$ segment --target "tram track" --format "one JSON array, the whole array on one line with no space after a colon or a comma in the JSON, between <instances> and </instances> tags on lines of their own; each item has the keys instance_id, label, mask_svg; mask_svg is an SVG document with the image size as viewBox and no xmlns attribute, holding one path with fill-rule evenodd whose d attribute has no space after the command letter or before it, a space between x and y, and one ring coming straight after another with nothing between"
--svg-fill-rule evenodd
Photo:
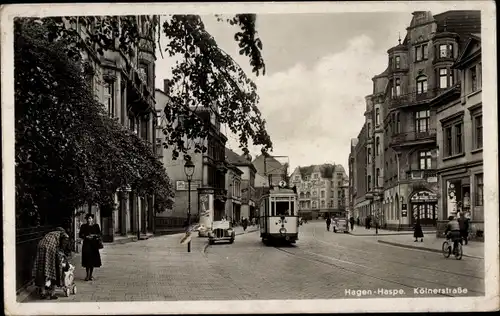
<instances>
[{"instance_id":1,"label":"tram track","mask_svg":"<svg viewBox=\"0 0 500 316\"><path fill-rule=\"evenodd\" d=\"M313 228L313 239L318 242L325 244L331 247L339 248L364 254L371 257L371 256L376 255L378 260L385 261L383 262L398 264L404 266L422 270L432 271L442 273L450 274L456 276L467 277L476 279L480 280L484 280L484 278L474 275L456 272L452 272L445 270L436 268L428 267L424 267L416 265L409 264L401 261L393 260L389 260L382 256L377 251L371 251L361 250L340 245L336 242L331 243L323 240L318 239L315 234L316 228Z\"/></svg>"},{"instance_id":2,"label":"tram track","mask_svg":"<svg viewBox=\"0 0 500 316\"><path fill-rule=\"evenodd\" d=\"M397 281L377 276L373 274L360 271L355 269L351 269L338 264L333 263L332 261L336 261L341 263L350 265L376 272L383 271L393 278L397 278L402 276L392 273L391 273L386 270L349 261L343 260L317 253L305 250L303 250L296 246L291 248L296 249L301 253L299 253L282 248L278 246L272 246L277 250L291 256L317 264L325 265L339 269L360 276L364 276L381 281L409 288L415 288L419 287L403 281ZM440 288L444 287L455 288L456 286L447 284L442 282L437 282L428 280L424 280L405 275L403 280L414 280L418 282L423 282L435 285ZM482 291L472 290L468 289L468 293L480 296L486 294ZM446 272L451 274L460 275L460 274L453 273L435 268L436 272ZM437 295L448 297L453 297L455 296L444 293L440 293ZM416 267L396 261L393 263L397 263L414 268ZM318 240L313 234L313 240ZM476 276L464 275L468 277L474 277ZM391 261L385 261L389 263Z\"/></svg>"}]
</instances>

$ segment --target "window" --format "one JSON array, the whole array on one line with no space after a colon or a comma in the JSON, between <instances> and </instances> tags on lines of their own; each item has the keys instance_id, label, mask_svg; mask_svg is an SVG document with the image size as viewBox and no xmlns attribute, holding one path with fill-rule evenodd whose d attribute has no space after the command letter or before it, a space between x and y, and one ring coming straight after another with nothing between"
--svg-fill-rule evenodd
<instances>
[{"instance_id":1,"label":"window","mask_svg":"<svg viewBox=\"0 0 500 316\"><path fill-rule=\"evenodd\" d=\"M314 179L318 179L318 174L314 174L313 177Z\"/></svg>"},{"instance_id":2,"label":"window","mask_svg":"<svg viewBox=\"0 0 500 316\"><path fill-rule=\"evenodd\" d=\"M431 160L431 151L422 151L420 152L419 153L419 164L420 170L432 169Z\"/></svg>"},{"instance_id":3,"label":"window","mask_svg":"<svg viewBox=\"0 0 500 316\"><path fill-rule=\"evenodd\" d=\"M106 85L106 89L105 96L107 100L107 112L110 117L114 117L115 111L115 107L114 88L114 83L112 82L108 82Z\"/></svg>"},{"instance_id":4,"label":"window","mask_svg":"<svg viewBox=\"0 0 500 316\"><path fill-rule=\"evenodd\" d=\"M367 190L370 191L371 191L371 177L369 174L367 177Z\"/></svg>"},{"instance_id":5,"label":"window","mask_svg":"<svg viewBox=\"0 0 500 316\"><path fill-rule=\"evenodd\" d=\"M473 124L474 128L473 133L473 149L478 149L483 147L482 134L483 133L482 126L482 114L478 115L473 116Z\"/></svg>"},{"instance_id":6,"label":"window","mask_svg":"<svg viewBox=\"0 0 500 316\"><path fill-rule=\"evenodd\" d=\"M395 56L395 67L396 69L400 69L400 56Z\"/></svg>"},{"instance_id":7,"label":"window","mask_svg":"<svg viewBox=\"0 0 500 316\"><path fill-rule=\"evenodd\" d=\"M448 57L447 56L447 45L445 44L441 44L443 45L439 45L439 57L442 58Z\"/></svg>"},{"instance_id":8,"label":"window","mask_svg":"<svg viewBox=\"0 0 500 316\"><path fill-rule=\"evenodd\" d=\"M400 78L396 78L395 81L395 96L397 97L401 96L401 83Z\"/></svg>"},{"instance_id":9,"label":"window","mask_svg":"<svg viewBox=\"0 0 500 316\"><path fill-rule=\"evenodd\" d=\"M375 147L375 152L376 156L379 156L380 150L380 137L377 136L376 138Z\"/></svg>"},{"instance_id":10,"label":"window","mask_svg":"<svg viewBox=\"0 0 500 316\"><path fill-rule=\"evenodd\" d=\"M313 191L313 196L317 196L317 191Z\"/></svg>"},{"instance_id":11,"label":"window","mask_svg":"<svg viewBox=\"0 0 500 316\"><path fill-rule=\"evenodd\" d=\"M315 209L317 208L317 203L318 202L314 201L312 203L312 208Z\"/></svg>"},{"instance_id":12,"label":"window","mask_svg":"<svg viewBox=\"0 0 500 316\"><path fill-rule=\"evenodd\" d=\"M400 113L396 113L395 116L396 125L395 126L395 133L401 133L400 115Z\"/></svg>"},{"instance_id":13,"label":"window","mask_svg":"<svg viewBox=\"0 0 500 316\"><path fill-rule=\"evenodd\" d=\"M393 66L393 58L391 57L389 57L389 67L392 68Z\"/></svg>"},{"instance_id":14,"label":"window","mask_svg":"<svg viewBox=\"0 0 500 316\"><path fill-rule=\"evenodd\" d=\"M469 73L470 71L471 88L471 92L474 92L478 90L477 72L476 67L476 66L474 66L470 68Z\"/></svg>"},{"instance_id":15,"label":"window","mask_svg":"<svg viewBox=\"0 0 500 316\"><path fill-rule=\"evenodd\" d=\"M146 64L141 64L138 70L139 76L143 82L147 85L149 80L148 79L148 65Z\"/></svg>"},{"instance_id":16,"label":"window","mask_svg":"<svg viewBox=\"0 0 500 316\"><path fill-rule=\"evenodd\" d=\"M325 208L326 204L324 200L322 200L321 203L321 207L324 208Z\"/></svg>"},{"instance_id":17,"label":"window","mask_svg":"<svg viewBox=\"0 0 500 316\"><path fill-rule=\"evenodd\" d=\"M371 135L371 125L369 122L367 125L367 132L369 138Z\"/></svg>"},{"instance_id":18,"label":"window","mask_svg":"<svg viewBox=\"0 0 500 316\"><path fill-rule=\"evenodd\" d=\"M380 125L380 109L378 108L375 110L376 114L375 120L376 122L376 126Z\"/></svg>"},{"instance_id":19,"label":"window","mask_svg":"<svg viewBox=\"0 0 500 316\"><path fill-rule=\"evenodd\" d=\"M422 94L427 92L427 77L425 76L421 76L417 78L417 94Z\"/></svg>"},{"instance_id":20,"label":"window","mask_svg":"<svg viewBox=\"0 0 500 316\"><path fill-rule=\"evenodd\" d=\"M426 44L422 44L424 45L416 46L415 49L415 61L420 61L428 59L428 45Z\"/></svg>"},{"instance_id":21,"label":"window","mask_svg":"<svg viewBox=\"0 0 500 316\"><path fill-rule=\"evenodd\" d=\"M276 211L275 216L293 215L293 202L289 201L273 201L272 204L272 208Z\"/></svg>"},{"instance_id":22,"label":"window","mask_svg":"<svg viewBox=\"0 0 500 316\"><path fill-rule=\"evenodd\" d=\"M156 156L159 157L163 157L163 147L161 143L162 142L157 142L156 145Z\"/></svg>"},{"instance_id":23,"label":"window","mask_svg":"<svg viewBox=\"0 0 500 316\"><path fill-rule=\"evenodd\" d=\"M448 86L448 75L447 70L446 68L442 68L440 69L439 70L439 84L440 88L447 88Z\"/></svg>"},{"instance_id":24,"label":"window","mask_svg":"<svg viewBox=\"0 0 500 316\"><path fill-rule=\"evenodd\" d=\"M446 124L443 128L444 132L445 144L444 143L445 149L445 157L447 157L455 155L462 154L464 150L463 141L463 121L457 121L450 123Z\"/></svg>"},{"instance_id":25,"label":"window","mask_svg":"<svg viewBox=\"0 0 500 316\"><path fill-rule=\"evenodd\" d=\"M376 181L377 187L381 187L382 185L380 183L380 170L378 167L376 170Z\"/></svg>"},{"instance_id":26,"label":"window","mask_svg":"<svg viewBox=\"0 0 500 316\"><path fill-rule=\"evenodd\" d=\"M430 120L430 110L423 110L425 111L420 111L416 112L416 117L415 115L416 121L417 133L427 132L429 130Z\"/></svg>"},{"instance_id":27,"label":"window","mask_svg":"<svg viewBox=\"0 0 500 316\"><path fill-rule=\"evenodd\" d=\"M296 175L295 177L295 181L296 179L297 181L300 180L300 176L298 175Z\"/></svg>"},{"instance_id":28,"label":"window","mask_svg":"<svg viewBox=\"0 0 500 316\"><path fill-rule=\"evenodd\" d=\"M162 126L162 114L161 110L157 110L156 113L156 126L159 128L163 127Z\"/></svg>"},{"instance_id":29,"label":"window","mask_svg":"<svg viewBox=\"0 0 500 316\"><path fill-rule=\"evenodd\" d=\"M453 152L452 139L452 128L450 127L446 127L444 131L445 141L445 156L452 156Z\"/></svg>"},{"instance_id":30,"label":"window","mask_svg":"<svg viewBox=\"0 0 500 316\"><path fill-rule=\"evenodd\" d=\"M462 123L461 123L454 125L455 131L455 144L456 154L459 154L463 152L463 148L462 129Z\"/></svg>"},{"instance_id":31,"label":"window","mask_svg":"<svg viewBox=\"0 0 500 316\"><path fill-rule=\"evenodd\" d=\"M321 191L321 198L325 198L325 191Z\"/></svg>"},{"instance_id":32,"label":"window","mask_svg":"<svg viewBox=\"0 0 500 316\"><path fill-rule=\"evenodd\" d=\"M483 178L483 174L481 173L482 174L477 174L475 175L475 179L476 189L475 187L476 194L475 205L478 206L483 206L484 204L484 195Z\"/></svg>"},{"instance_id":33,"label":"window","mask_svg":"<svg viewBox=\"0 0 500 316\"><path fill-rule=\"evenodd\" d=\"M367 151L367 161L369 165L372 161L371 156L372 152L371 154L371 148L368 148Z\"/></svg>"}]
</instances>

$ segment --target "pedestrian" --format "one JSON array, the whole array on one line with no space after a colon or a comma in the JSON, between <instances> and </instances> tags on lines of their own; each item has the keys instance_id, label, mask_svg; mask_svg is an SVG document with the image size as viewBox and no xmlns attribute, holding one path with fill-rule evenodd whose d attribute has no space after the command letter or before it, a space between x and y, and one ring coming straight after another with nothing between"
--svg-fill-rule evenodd
<instances>
[{"instance_id":1,"label":"pedestrian","mask_svg":"<svg viewBox=\"0 0 500 316\"><path fill-rule=\"evenodd\" d=\"M469 219L465 217L465 216L464 212L461 212L460 215L460 219L458 220L460 228L460 233L463 240L466 246L468 243L468 239L469 223Z\"/></svg>"},{"instance_id":2,"label":"pedestrian","mask_svg":"<svg viewBox=\"0 0 500 316\"><path fill-rule=\"evenodd\" d=\"M79 233L79 237L83 239L82 254L82 265L86 270L86 276L85 281L94 280L92 275L94 269L102 266L101 259L99 251L102 247L102 237L100 228L98 224L94 223L94 214L87 214L85 217L87 223L81 225Z\"/></svg>"},{"instance_id":3,"label":"pedestrian","mask_svg":"<svg viewBox=\"0 0 500 316\"><path fill-rule=\"evenodd\" d=\"M354 217L352 216L350 218L350 222L351 230L352 232L354 225Z\"/></svg>"},{"instance_id":4,"label":"pedestrian","mask_svg":"<svg viewBox=\"0 0 500 316\"><path fill-rule=\"evenodd\" d=\"M67 253L69 246L69 237L63 228L59 227L56 230L48 233L41 239L37 246L37 250L32 273L36 287L38 288L39 294L42 299L48 298L53 300L58 298L55 294L55 286L61 283L62 274L61 259L62 261L61 253Z\"/></svg>"},{"instance_id":5,"label":"pedestrian","mask_svg":"<svg viewBox=\"0 0 500 316\"><path fill-rule=\"evenodd\" d=\"M246 231L248 224L247 218L243 218L242 220L242 224L244 232L246 232Z\"/></svg>"},{"instance_id":6,"label":"pedestrian","mask_svg":"<svg viewBox=\"0 0 500 316\"><path fill-rule=\"evenodd\" d=\"M328 216L326 220L327 230L328 232L330 229L331 222L332 222L330 217Z\"/></svg>"},{"instance_id":7,"label":"pedestrian","mask_svg":"<svg viewBox=\"0 0 500 316\"><path fill-rule=\"evenodd\" d=\"M415 238L414 242L417 242L419 237L421 240L419 241L423 242L423 237L424 237L422 229L419 218L415 219L417 220L415 225L414 228L414 238Z\"/></svg>"},{"instance_id":8,"label":"pedestrian","mask_svg":"<svg viewBox=\"0 0 500 316\"><path fill-rule=\"evenodd\" d=\"M358 215L357 220L357 226L360 226L360 219Z\"/></svg>"}]
</instances>

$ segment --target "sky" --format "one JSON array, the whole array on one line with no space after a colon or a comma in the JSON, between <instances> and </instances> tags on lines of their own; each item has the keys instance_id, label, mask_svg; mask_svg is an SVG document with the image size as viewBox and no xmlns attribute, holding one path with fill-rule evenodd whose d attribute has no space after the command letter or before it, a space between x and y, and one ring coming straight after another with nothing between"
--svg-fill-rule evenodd
<instances>
[{"instance_id":1,"label":"sky","mask_svg":"<svg viewBox=\"0 0 500 316\"><path fill-rule=\"evenodd\" d=\"M365 97L372 92L372 77L384 71L387 65L387 49L398 44L399 33L403 39L412 16L410 12L375 12L371 13L257 14L257 31L263 43L262 53L266 66L266 75L257 77L252 74L247 57L238 55L239 48L233 37L238 28L223 22L218 22L212 14L202 16L207 31L213 35L219 46L232 56L255 82L260 99L259 107L274 145L272 155L287 156L292 170L298 166L327 163L343 164L346 171L351 139L356 138L364 122ZM162 89L164 79L170 75L172 60L163 53L163 60L158 51L156 69L156 87ZM228 134L227 147L240 154L237 138ZM260 152L260 147L249 146L250 152L254 157ZM161 42L165 48L166 38L162 37Z\"/></svg>"}]
</instances>

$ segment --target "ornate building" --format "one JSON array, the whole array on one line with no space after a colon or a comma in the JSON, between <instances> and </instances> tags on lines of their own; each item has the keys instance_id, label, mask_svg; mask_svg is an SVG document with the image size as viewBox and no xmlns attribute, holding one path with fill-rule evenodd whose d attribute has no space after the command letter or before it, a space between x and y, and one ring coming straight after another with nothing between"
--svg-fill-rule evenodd
<instances>
[{"instance_id":1,"label":"ornate building","mask_svg":"<svg viewBox=\"0 0 500 316\"><path fill-rule=\"evenodd\" d=\"M413 15L404 40L388 50L388 66L386 70L373 78L373 93L366 97L366 120L363 127L366 131L366 145L360 139L358 146L366 147L366 173L364 181L367 188L366 198L369 202L368 211L363 213L378 217L381 225L393 229L410 229L417 220L424 226L435 226L438 219L438 185L437 176L436 109L431 105L448 89L460 80L457 70L451 67L463 50L468 38L468 34L480 32L480 11L449 11L433 16L431 12L417 11ZM358 172L365 169L356 160Z\"/></svg>"},{"instance_id":2,"label":"ornate building","mask_svg":"<svg viewBox=\"0 0 500 316\"><path fill-rule=\"evenodd\" d=\"M292 186L296 186L299 197L299 206L300 216L311 219L320 217L331 216L346 216L346 205L345 200L348 195L348 187L345 185L347 180L347 175L344 169L341 165L324 164L322 165L313 165L306 167L296 167L290 178L290 182Z\"/></svg>"},{"instance_id":3,"label":"ornate building","mask_svg":"<svg viewBox=\"0 0 500 316\"><path fill-rule=\"evenodd\" d=\"M133 49L130 54L118 48L118 38L115 39L115 49L106 50L103 55L96 54L96 47L87 46L83 53L85 64L85 75L96 96L103 104L109 116L116 118L122 125L133 130L136 134L154 144L155 104L154 88L155 68L155 50L156 26L159 22L159 17L152 15L145 16L124 16L116 17L119 24L124 18L138 25L138 37L132 45ZM154 206L154 198L150 195L139 196L127 186L115 193L115 200L118 206L115 210L102 209L98 206L86 206L89 212L94 213L97 221L102 227L104 241L113 241L116 236L125 236L129 234L145 236L153 230ZM93 33L96 27L95 23L87 19L87 23L83 24L79 22L83 17L78 17L74 23L67 23L69 27L75 28L84 39ZM76 218L75 227L79 226L84 218Z\"/></svg>"}]
</instances>

